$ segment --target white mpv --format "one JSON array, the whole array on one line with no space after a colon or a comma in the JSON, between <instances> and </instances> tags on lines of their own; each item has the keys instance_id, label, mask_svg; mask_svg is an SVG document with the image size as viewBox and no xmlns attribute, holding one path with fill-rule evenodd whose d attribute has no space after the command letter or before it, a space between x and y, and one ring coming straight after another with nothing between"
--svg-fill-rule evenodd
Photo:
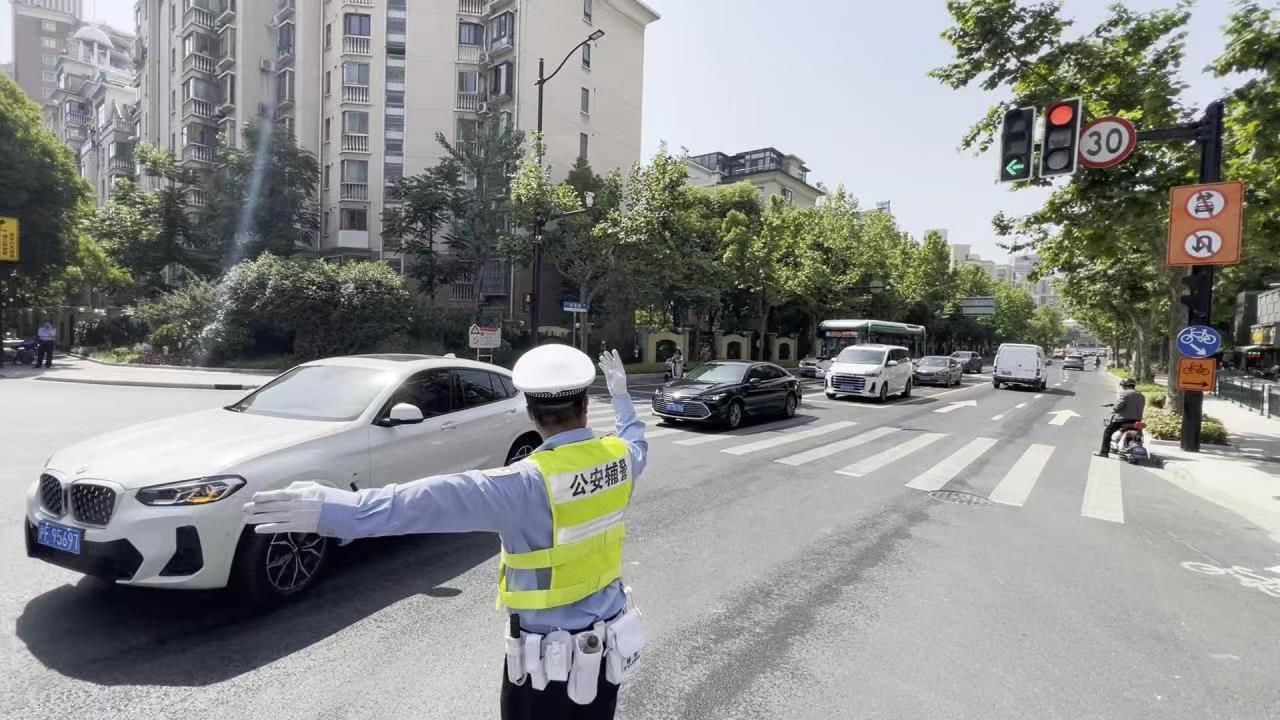
<instances>
[{"instance_id":1,"label":"white mpv","mask_svg":"<svg viewBox=\"0 0 1280 720\"><path fill-rule=\"evenodd\" d=\"M899 394L905 398L911 394L913 367L907 347L876 344L863 344L846 347L834 358L826 375L825 392L829 400L841 395L875 398L883 403L890 395Z\"/></svg>"}]
</instances>

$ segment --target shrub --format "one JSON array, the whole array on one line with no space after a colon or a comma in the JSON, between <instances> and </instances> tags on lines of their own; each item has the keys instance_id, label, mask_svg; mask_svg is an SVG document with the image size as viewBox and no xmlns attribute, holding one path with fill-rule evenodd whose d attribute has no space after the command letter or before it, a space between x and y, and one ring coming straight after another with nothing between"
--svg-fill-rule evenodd
<instances>
[{"instance_id":1,"label":"shrub","mask_svg":"<svg viewBox=\"0 0 1280 720\"><path fill-rule=\"evenodd\" d=\"M89 347L112 347L128 345L145 340L147 332L146 324L139 319L125 315L110 317L102 316L77 321L75 327L75 342L79 345Z\"/></svg>"},{"instance_id":2,"label":"shrub","mask_svg":"<svg viewBox=\"0 0 1280 720\"><path fill-rule=\"evenodd\" d=\"M1154 410L1146 413L1144 419L1147 426L1147 432L1151 437L1162 440L1181 440L1181 416L1164 410ZM1201 441L1210 444L1229 444L1225 426L1217 419L1210 416L1203 416L1201 424Z\"/></svg>"},{"instance_id":3,"label":"shrub","mask_svg":"<svg viewBox=\"0 0 1280 720\"><path fill-rule=\"evenodd\" d=\"M1113 366L1109 368L1109 372L1121 379L1128 379L1133 377L1132 373L1128 370L1120 367Z\"/></svg>"},{"instance_id":4,"label":"shrub","mask_svg":"<svg viewBox=\"0 0 1280 720\"><path fill-rule=\"evenodd\" d=\"M189 361L199 359L202 355L200 339L205 328L215 320L219 299L218 285L202 279L194 279L182 288L165 293L153 300L141 303L128 311L130 315L144 322L152 329L147 342L164 355L180 360Z\"/></svg>"}]
</instances>

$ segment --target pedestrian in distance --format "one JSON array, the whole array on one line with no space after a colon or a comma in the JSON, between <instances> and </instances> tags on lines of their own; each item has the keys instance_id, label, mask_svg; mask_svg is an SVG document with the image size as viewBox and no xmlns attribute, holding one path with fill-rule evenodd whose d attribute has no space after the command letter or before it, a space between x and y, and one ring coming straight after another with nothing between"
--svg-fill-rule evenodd
<instances>
[{"instance_id":1,"label":"pedestrian in distance","mask_svg":"<svg viewBox=\"0 0 1280 720\"><path fill-rule=\"evenodd\" d=\"M676 348L673 353L668 359L666 363L666 371L669 380L677 380L683 377L684 360L681 349Z\"/></svg>"},{"instance_id":2,"label":"pedestrian in distance","mask_svg":"<svg viewBox=\"0 0 1280 720\"><path fill-rule=\"evenodd\" d=\"M620 688L635 672L646 640L630 589L622 584L623 516L632 495L634 481L646 465L648 449L644 423L639 420L626 386L626 374L616 349L599 357L615 415L617 435L597 437L587 425L587 391L595 378L595 368L585 353L563 345L544 345L524 354L513 368L512 383L525 394L528 414L544 441L533 453L507 467L428 477L408 483L353 491L302 481L281 490L256 493L242 512L258 534L311 533L339 539L419 533L498 532L501 544L496 601L506 610L505 659L499 703L503 720L612 719Z\"/></svg>"},{"instance_id":3,"label":"pedestrian in distance","mask_svg":"<svg viewBox=\"0 0 1280 720\"><path fill-rule=\"evenodd\" d=\"M47 368L52 368L52 359L56 345L57 337L57 330L51 321L47 320L38 328L37 335L38 344L37 349L36 368L42 365Z\"/></svg>"}]
</instances>

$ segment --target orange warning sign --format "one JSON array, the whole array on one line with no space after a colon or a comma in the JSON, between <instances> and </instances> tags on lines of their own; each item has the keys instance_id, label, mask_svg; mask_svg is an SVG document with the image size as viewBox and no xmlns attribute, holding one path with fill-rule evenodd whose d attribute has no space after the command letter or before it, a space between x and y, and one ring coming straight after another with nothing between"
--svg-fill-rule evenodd
<instances>
[{"instance_id":1,"label":"orange warning sign","mask_svg":"<svg viewBox=\"0 0 1280 720\"><path fill-rule=\"evenodd\" d=\"M1178 362L1177 371L1177 387L1182 390L1207 392L1213 390L1215 386L1216 368L1216 360L1210 359L1181 357Z\"/></svg>"},{"instance_id":2,"label":"orange warning sign","mask_svg":"<svg viewBox=\"0 0 1280 720\"><path fill-rule=\"evenodd\" d=\"M1216 265L1236 264L1240 263L1244 191L1243 182L1221 182L1176 187L1172 189L1167 254L1167 264L1171 266Z\"/></svg>"}]
</instances>

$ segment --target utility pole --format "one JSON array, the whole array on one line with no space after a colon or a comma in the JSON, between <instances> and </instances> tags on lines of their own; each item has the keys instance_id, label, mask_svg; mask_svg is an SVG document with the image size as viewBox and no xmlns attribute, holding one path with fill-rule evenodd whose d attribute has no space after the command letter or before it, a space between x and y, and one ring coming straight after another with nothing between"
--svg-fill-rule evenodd
<instances>
[{"instance_id":1,"label":"utility pole","mask_svg":"<svg viewBox=\"0 0 1280 720\"><path fill-rule=\"evenodd\" d=\"M540 321L540 313L543 255L543 239L544 219L540 217L536 221L534 231L534 254L531 283L532 287L532 296L529 311L529 317L532 345L537 346L539 342L538 329ZM538 165L541 169L543 159L542 150L544 143L541 135L543 131L543 108L545 80L544 75L544 60L539 57L538 66L536 124L539 146Z\"/></svg>"}]
</instances>

